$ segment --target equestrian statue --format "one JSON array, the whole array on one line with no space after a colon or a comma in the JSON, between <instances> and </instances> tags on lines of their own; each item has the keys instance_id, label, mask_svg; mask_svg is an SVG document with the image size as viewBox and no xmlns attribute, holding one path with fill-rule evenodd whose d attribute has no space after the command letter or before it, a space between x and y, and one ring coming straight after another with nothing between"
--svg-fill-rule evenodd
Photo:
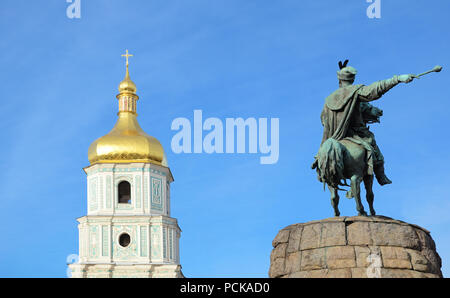
<instances>
[{"instance_id":1,"label":"equestrian statue","mask_svg":"<svg viewBox=\"0 0 450 298\"><path fill-rule=\"evenodd\" d=\"M321 145L312 166L317 172L319 181L327 185L331 193L331 200L335 216L341 216L338 208L339 200L338 190L345 186L351 187L346 193L346 198L354 198L356 202L356 208L359 215L367 216L360 199L360 183L364 182L366 193L366 197L370 210L370 215L374 216L376 213L373 207L374 195L372 190L374 175L381 186L393 183L385 174L384 158L368 125L372 123L379 123L383 112L369 103L379 99L392 88L401 83L409 83L423 75L433 72L440 72L443 67L437 66L431 70L419 75L410 74L395 76L389 79L376 82L370 85L353 85L358 70L348 65L348 59L343 63L339 61L339 70L337 74L339 82L339 88L326 98L321 115L321 120L324 130ZM350 185L346 182L350 179Z\"/></svg>"}]
</instances>

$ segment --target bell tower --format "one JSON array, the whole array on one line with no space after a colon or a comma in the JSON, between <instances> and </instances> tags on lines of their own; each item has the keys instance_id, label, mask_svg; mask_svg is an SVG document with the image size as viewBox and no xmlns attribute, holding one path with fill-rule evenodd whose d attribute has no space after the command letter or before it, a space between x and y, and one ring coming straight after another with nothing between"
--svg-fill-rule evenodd
<instances>
[{"instance_id":1,"label":"bell tower","mask_svg":"<svg viewBox=\"0 0 450 298\"><path fill-rule=\"evenodd\" d=\"M157 139L145 133L138 123L136 109L138 100L137 89L129 74L128 58L132 56L127 51L125 55L126 59L126 72L124 80L119 84L119 92L117 96L119 109L117 122L111 131L91 144L88 151L89 166L83 169L87 176L87 215L78 219L79 239L79 263L69 265L73 277L182 277L179 253L179 240L181 231L175 218L170 217L170 185L174 180L166 159L163 147Z\"/></svg>"}]
</instances>

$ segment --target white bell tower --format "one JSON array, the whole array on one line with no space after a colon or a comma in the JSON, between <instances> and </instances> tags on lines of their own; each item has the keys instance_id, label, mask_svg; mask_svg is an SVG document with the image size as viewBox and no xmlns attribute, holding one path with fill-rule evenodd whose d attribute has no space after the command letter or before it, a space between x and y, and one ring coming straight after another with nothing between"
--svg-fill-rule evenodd
<instances>
[{"instance_id":1,"label":"white bell tower","mask_svg":"<svg viewBox=\"0 0 450 298\"><path fill-rule=\"evenodd\" d=\"M130 79L128 68L128 49L125 56L127 60L125 79L120 83L117 98L119 102L118 120L111 132L92 143L89 149L88 156L91 165L83 169L87 175L87 215L79 218L79 263L69 265L73 277L182 277L179 253L179 240L181 231L175 218L170 217L170 185L174 180L166 160L163 148L157 139L148 135L142 130L137 121L136 104L139 98L136 94L136 86Z\"/></svg>"}]
</instances>

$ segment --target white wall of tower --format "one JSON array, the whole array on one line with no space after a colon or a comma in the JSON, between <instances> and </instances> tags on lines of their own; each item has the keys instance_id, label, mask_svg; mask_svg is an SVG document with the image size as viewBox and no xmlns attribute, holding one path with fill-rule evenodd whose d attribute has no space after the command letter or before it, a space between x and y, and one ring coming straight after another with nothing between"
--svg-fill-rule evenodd
<instances>
[{"instance_id":1,"label":"white wall of tower","mask_svg":"<svg viewBox=\"0 0 450 298\"><path fill-rule=\"evenodd\" d=\"M79 219L80 247L79 251L80 262L88 264L124 263L143 264L179 264L179 245L180 231L176 219L163 216L143 216L86 216ZM119 236L124 233L130 234L131 242L127 247L122 247L119 242Z\"/></svg>"},{"instance_id":2,"label":"white wall of tower","mask_svg":"<svg viewBox=\"0 0 450 298\"><path fill-rule=\"evenodd\" d=\"M87 177L87 194L88 198L87 215L160 215L170 216L170 184L173 180L169 169L151 164L131 163L133 164L96 164L86 169ZM131 188L131 204L119 203L118 196L118 184L123 181L130 182Z\"/></svg>"},{"instance_id":3,"label":"white wall of tower","mask_svg":"<svg viewBox=\"0 0 450 298\"><path fill-rule=\"evenodd\" d=\"M146 163L119 164L96 164L86 168L87 180L87 215L78 219L79 239L79 264L72 264L71 268L77 277L102 276L154 276L179 277L183 275L180 270L179 241L181 231L175 218L170 217L170 184L174 180L168 168ZM118 184L123 181L127 181L131 187L131 203L119 203ZM128 234L131 240L127 246L122 246L119 239L122 234ZM129 270L130 265L134 266Z\"/></svg>"}]
</instances>

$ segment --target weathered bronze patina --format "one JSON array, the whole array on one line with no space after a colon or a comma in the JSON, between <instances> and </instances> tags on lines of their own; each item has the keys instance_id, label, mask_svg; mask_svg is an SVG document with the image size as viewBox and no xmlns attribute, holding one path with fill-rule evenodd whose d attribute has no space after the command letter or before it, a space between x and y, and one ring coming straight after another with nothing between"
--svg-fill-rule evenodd
<instances>
[{"instance_id":1,"label":"weathered bronze patina","mask_svg":"<svg viewBox=\"0 0 450 298\"><path fill-rule=\"evenodd\" d=\"M340 215L338 207L339 199L338 192L340 186L351 186L347 194L348 199L354 197L359 215L367 215L361 202L360 195L360 184L363 180L366 190L366 197L369 204L371 216L376 214L373 205L374 195L372 189L374 173L379 184L384 185L392 183L386 176L384 170L384 158L375 140L375 136L369 129L368 124L377 123L384 112L368 103L380 98L389 90L400 83L410 83L414 79L431 72L440 72L443 67L437 66L432 70L419 75L408 74L398 76L396 75L389 79L376 82L370 85L353 85L357 72L355 68L347 66L348 60L343 63L339 62L340 69L337 73L339 81L339 88L326 98L325 104L321 114L321 119L324 130L321 146L313 164L312 168L317 170L319 181L327 184L331 193L332 204L336 216ZM351 185L346 184L346 179L350 179Z\"/></svg>"}]
</instances>

